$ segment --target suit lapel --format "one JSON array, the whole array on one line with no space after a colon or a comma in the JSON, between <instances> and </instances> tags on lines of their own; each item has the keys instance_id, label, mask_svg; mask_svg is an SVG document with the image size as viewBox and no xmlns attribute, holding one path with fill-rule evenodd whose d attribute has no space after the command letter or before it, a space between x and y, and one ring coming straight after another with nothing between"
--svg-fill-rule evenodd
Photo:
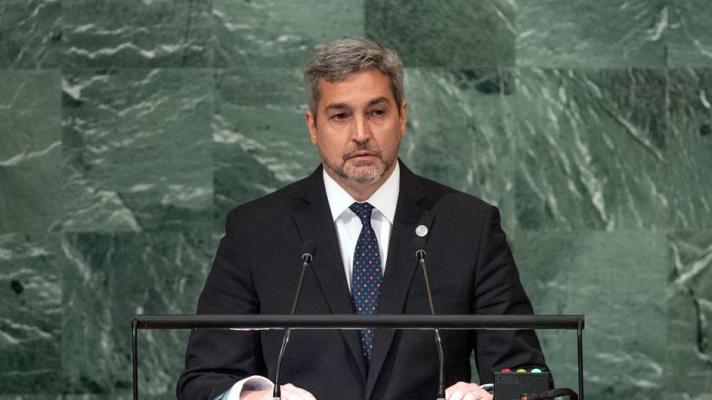
<instances>
[{"instance_id":1,"label":"suit lapel","mask_svg":"<svg viewBox=\"0 0 712 400\"><path fill-rule=\"evenodd\" d=\"M330 211L323 182L322 169L320 166L309 178L305 191L301 193L293 210L293 218L303 240L309 239L316 241L316 251L312 265L316 277L325 298L332 314L353 314L354 310L344 271L336 230ZM364 379L366 378L366 368L363 358L358 330L340 330Z\"/></svg>"},{"instance_id":2,"label":"suit lapel","mask_svg":"<svg viewBox=\"0 0 712 400\"><path fill-rule=\"evenodd\" d=\"M378 309L378 314L402 314L407 294L416 270L417 264L412 245L412 241L415 237L415 229L420 224L425 224L429 227L432 220L432 214L427 211L428 202L424 195L420 183L412 172L411 173L401 161L401 178L399 195L391 235L385 272ZM366 398L370 397L386 357L391 346L395 331L382 329L375 332L374 347L370 360L366 388Z\"/></svg>"}]
</instances>

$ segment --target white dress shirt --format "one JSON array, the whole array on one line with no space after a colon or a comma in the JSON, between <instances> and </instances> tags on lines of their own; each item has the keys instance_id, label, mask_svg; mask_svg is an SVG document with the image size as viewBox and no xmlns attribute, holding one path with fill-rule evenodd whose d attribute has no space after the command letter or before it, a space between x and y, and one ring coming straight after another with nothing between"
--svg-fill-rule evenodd
<instances>
[{"instance_id":1,"label":"white dress shirt","mask_svg":"<svg viewBox=\"0 0 712 400\"><path fill-rule=\"evenodd\" d=\"M327 198L336 229L346 278L350 290L353 265L353 258L358 238L362 228L362 224L358 216L349 208L356 200L325 172L323 174ZM398 162L390 176L367 201L374 207L371 218L371 224L376 235L379 246L382 269L382 273L385 272L388 248L396 208L400 185L400 172Z\"/></svg>"},{"instance_id":2,"label":"white dress shirt","mask_svg":"<svg viewBox=\"0 0 712 400\"><path fill-rule=\"evenodd\" d=\"M358 216L349 208L356 200L324 171L323 178L328 202L337 233L345 275L350 291L353 266L353 257L360 232L362 228L362 224ZM388 248L400 187L400 169L397 161L394 170L390 176L367 201L374 207L371 218L371 224L376 235L379 246L382 268L384 274L388 253ZM266 378L261 376L252 376L238 381L226 392L215 400L238 400L242 390L273 390L274 384Z\"/></svg>"}]
</instances>

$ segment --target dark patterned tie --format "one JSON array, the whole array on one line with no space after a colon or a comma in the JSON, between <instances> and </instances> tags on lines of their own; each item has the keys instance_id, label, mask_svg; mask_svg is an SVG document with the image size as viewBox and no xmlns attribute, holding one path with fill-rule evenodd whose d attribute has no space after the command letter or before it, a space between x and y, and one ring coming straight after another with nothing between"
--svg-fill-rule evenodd
<instances>
[{"instance_id":1,"label":"dark patterned tie","mask_svg":"<svg viewBox=\"0 0 712 400\"><path fill-rule=\"evenodd\" d=\"M362 228L358 238L354 254L351 287L352 299L359 315L369 315L374 314L378 303L382 281L382 272L379 248L376 236L371 224L372 205L368 203L354 203L349 207L360 219L362 223ZM368 363L373 345L374 330L362 330L360 332L364 358Z\"/></svg>"}]
</instances>

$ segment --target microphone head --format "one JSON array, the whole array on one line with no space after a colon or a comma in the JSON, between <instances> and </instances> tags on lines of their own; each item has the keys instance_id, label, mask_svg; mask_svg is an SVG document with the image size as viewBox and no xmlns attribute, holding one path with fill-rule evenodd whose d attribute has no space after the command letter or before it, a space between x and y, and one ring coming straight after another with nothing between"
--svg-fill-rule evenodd
<instances>
[{"instance_id":1,"label":"microphone head","mask_svg":"<svg viewBox=\"0 0 712 400\"><path fill-rule=\"evenodd\" d=\"M316 243L312 240L308 240L303 241L302 248L302 253L301 258L306 261L307 259L310 261L312 260L316 251Z\"/></svg>"},{"instance_id":2,"label":"microphone head","mask_svg":"<svg viewBox=\"0 0 712 400\"><path fill-rule=\"evenodd\" d=\"M420 258L422 256L420 255L424 255L427 253L426 248L426 241L425 237L416 236L412 241L412 247L415 253L416 257Z\"/></svg>"}]
</instances>

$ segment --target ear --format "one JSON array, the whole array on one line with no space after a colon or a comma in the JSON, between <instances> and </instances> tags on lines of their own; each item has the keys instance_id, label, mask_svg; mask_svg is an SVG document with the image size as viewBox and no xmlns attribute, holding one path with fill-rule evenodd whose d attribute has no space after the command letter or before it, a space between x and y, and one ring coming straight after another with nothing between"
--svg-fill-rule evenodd
<instances>
[{"instance_id":1,"label":"ear","mask_svg":"<svg viewBox=\"0 0 712 400\"><path fill-rule=\"evenodd\" d=\"M317 134L316 125L316 119L310 110L308 110L304 113L305 121L306 125L309 132L310 139L313 145L317 145L317 139L316 132Z\"/></svg>"},{"instance_id":2,"label":"ear","mask_svg":"<svg viewBox=\"0 0 712 400\"><path fill-rule=\"evenodd\" d=\"M400 108L399 122L400 124L401 137L405 136L407 124L408 109L408 105L406 101L403 101Z\"/></svg>"}]
</instances>

